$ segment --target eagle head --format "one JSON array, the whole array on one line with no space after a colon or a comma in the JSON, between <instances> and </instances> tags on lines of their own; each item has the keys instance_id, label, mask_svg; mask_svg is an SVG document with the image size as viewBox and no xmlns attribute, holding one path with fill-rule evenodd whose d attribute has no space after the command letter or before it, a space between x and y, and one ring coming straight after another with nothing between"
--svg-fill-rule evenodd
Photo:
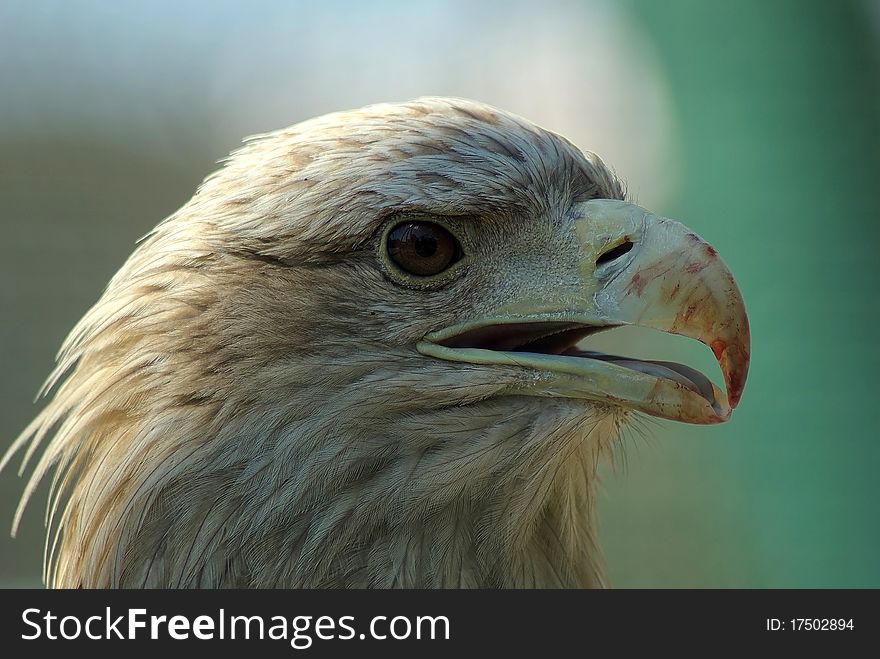
<instances>
[{"instance_id":1,"label":"eagle head","mask_svg":"<svg viewBox=\"0 0 880 659\"><path fill-rule=\"evenodd\" d=\"M633 414L711 425L728 419L743 390L749 359L749 326L737 284L713 248L682 225L627 202L622 185L597 156L517 116L475 102L429 98L323 116L249 141L203 183L191 200L146 236L67 339L47 387L56 393L6 456L28 444L25 461L45 444L21 504L47 472L53 472L45 580L60 587L465 587L596 586L604 584L594 522L597 465ZM635 324L690 337L710 346L722 367L726 392L688 366L605 354L578 347L591 334Z\"/></svg>"}]
</instances>

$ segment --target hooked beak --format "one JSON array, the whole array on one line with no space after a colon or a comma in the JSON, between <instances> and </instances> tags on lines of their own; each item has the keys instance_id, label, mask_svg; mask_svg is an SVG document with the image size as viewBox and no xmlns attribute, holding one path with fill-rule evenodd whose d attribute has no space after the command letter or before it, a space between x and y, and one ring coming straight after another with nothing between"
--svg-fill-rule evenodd
<instances>
[{"instance_id":1,"label":"hooked beak","mask_svg":"<svg viewBox=\"0 0 880 659\"><path fill-rule=\"evenodd\" d=\"M526 291L510 313L499 312L488 318L462 323L429 334L416 347L421 353L439 359L476 364L514 366L538 371L543 376L524 386L518 393L603 401L656 416L689 423L708 424L726 421L740 400L749 368L750 334L744 303L734 278L713 247L678 222L659 217L635 205L613 200L593 200L579 204L573 210L573 228L577 235L579 276L584 293L581 308L573 309L569 304L548 310L547 299L531 299ZM576 344L590 334L624 325L647 327L696 339L710 347L722 369L726 392L693 368L671 362L647 361L577 349Z\"/></svg>"}]
</instances>

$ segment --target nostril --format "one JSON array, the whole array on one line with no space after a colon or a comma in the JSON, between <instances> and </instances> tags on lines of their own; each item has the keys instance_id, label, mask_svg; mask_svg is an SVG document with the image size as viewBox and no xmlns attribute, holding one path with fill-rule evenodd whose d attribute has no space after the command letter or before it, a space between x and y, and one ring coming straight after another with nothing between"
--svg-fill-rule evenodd
<instances>
[{"instance_id":1,"label":"nostril","mask_svg":"<svg viewBox=\"0 0 880 659\"><path fill-rule=\"evenodd\" d=\"M626 241L600 255L596 261L596 265L601 265L605 263L610 262L619 258L630 251L634 244L630 241Z\"/></svg>"}]
</instances>

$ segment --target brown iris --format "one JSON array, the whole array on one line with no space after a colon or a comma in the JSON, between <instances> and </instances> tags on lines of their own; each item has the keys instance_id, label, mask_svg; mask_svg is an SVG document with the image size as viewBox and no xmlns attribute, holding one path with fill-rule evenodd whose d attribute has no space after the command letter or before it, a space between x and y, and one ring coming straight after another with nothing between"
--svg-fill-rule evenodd
<instances>
[{"instance_id":1,"label":"brown iris","mask_svg":"<svg viewBox=\"0 0 880 659\"><path fill-rule=\"evenodd\" d=\"M462 252L460 245L454 236L441 225L430 222L405 222L394 227L387 236L387 249L390 259L405 272L419 276L430 276L439 274L461 258Z\"/></svg>"}]
</instances>

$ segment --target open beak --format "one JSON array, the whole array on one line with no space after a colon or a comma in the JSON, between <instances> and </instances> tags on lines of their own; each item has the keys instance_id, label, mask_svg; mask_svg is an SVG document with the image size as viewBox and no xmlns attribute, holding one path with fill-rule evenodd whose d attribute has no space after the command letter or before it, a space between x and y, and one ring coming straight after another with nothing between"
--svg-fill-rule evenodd
<instances>
[{"instance_id":1,"label":"open beak","mask_svg":"<svg viewBox=\"0 0 880 659\"><path fill-rule=\"evenodd\" d=\"M744 304L736 282L714 248L680 223L656 216L633 204L612 200L594 200L577 205L572 212L572 226L577 238L578 277L584 292L582 308L573 309L569 303L548 311L547 298L532 297L525 291L514 312L500 311L489 318L466 322L429 334L416 347L421 353L435 358L476 364L516 366L537 371L544 375L523 386L521 394L599 400L656 416L689 423L708 424L726 421L741 398L747 375L750 351L750 332ZM578 349L576 345L590 334L624 325L642 326L692 338L709 346L721 366L726 392L697 370L672 362L648 361Z\"/></svg>"}]
</instances>

